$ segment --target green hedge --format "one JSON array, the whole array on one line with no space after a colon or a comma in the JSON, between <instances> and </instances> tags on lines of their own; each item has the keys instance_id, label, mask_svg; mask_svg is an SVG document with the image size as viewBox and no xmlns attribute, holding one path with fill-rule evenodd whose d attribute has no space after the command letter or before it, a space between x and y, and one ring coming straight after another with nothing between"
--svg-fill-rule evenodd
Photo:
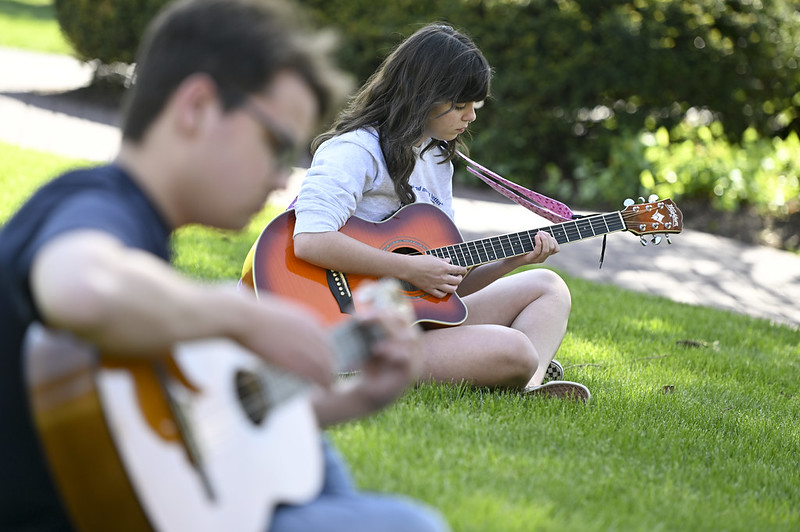
<instances>
[{"instance_id":1,"label":"green hedge","mask_svg":"<svg viewBox=\"0 0 800 532\"><path fill-rule=\"evenodd\" d=\"M613 144L621 138L633 138L641 131L675 127L690 109L709 110L713 119L721 123L727 139L738 143L748 128L769 137L799 130L800 92L800 50L800 13L791 0L749 0L722 2L715 0L557 0L445 0L378 2L371 0L302 0L323 24L340 27L343 37L342 64L364 80L393 46L423 23L438 20L449 22L471 35L496 70L492 100L479 115L471 145L474 156L508 177L566 199L584 197L611 202L610 194L580 194L587 181L575 171L585 172L587 159L600 168L608 166ZM615 182L637 185L638 174L614 176Z\"/></svg>"},{"instance_id":2,"label":"green hedge","mask_svg":"<svg viewBox=\"0 0 800 532\"><path fill-rule=\"evenodd\" d=\"M646 131L636 135L622 134L611 142L607 164L600 166L585 158L576 167L575 176L580 182L578 199L582 204L591 204L596 197L632 197L654 193L660 197L685 198L721 211L736 211L745 206L761 215L782 219L800 212L800 138L794 131L785 138L761 136L752 128L745 131L741 143L730 143L720 122L697 126L684 122L669 131L664 126L653 132Z\"/></svg>"},{"instance_id":3,"label":"green hedge","mask_svg":"<svg viewBox=\"0 0 800 532\"><path fill-rule=\"evenodd\" d=\"M676 131L688 114L705 117L699 128L716 124L714 143L751 150L750 134L769 144L771 137L786 138L800 129L800 13L793 0L449 0L396 0L387 3L370 0L297 0L308 8L317 24L339 28L341 36L340 64L363 82L393 47L425 22L446 21L470 34L495 68L493 97L479 114L470 143L475 158L516 181L571 202L579 202L594 208L617 207L622 197L643 193L642 172L652 163L642 159L642 132ZM101 63L131 62L144 26L166 0L54 0L62 30L84 59L99 59ZM731 172L711 161L699 176L686 171L681 180L696 180L709 199L729 198L738 185L717 172ZM749 162L739 164L744 182L757 178ZM761 195L748 193L746 201L761 201ZM473 177L459 173L459 179L469 180ZM679 149L668 153L680 158ZM717 151L703 155L716 158ZM750 157L746 151L736 157Z\"/></svg>"},{"instance_id":4,"label":"green hedge","mask_svg":"<svg viewBox=\"0 0 800 532\"><path fill-rule=\"evenodd\" d=\"M56 16L63 34L82 60L89 61L98 60L101 64L108 65L116 63L132 63L140 40L146 26L162 6L166 4L168 0L54 0Z\"/></svg>"}]
</instances>

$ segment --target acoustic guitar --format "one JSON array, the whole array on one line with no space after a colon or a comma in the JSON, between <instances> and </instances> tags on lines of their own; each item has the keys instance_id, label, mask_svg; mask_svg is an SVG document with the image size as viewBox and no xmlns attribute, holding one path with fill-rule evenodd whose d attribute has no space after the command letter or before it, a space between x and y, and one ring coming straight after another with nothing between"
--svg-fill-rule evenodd
<instances>
[{"instance_id":1,"label":"acoustic guitar","mask_svg":"<svg viewBox=\"0 0 800 532\"><path fill-rule=\"evenodd\" d=\"M534 237L538 231L547 231L561 245L621 231L628 231L640 236L678 233L682 230L683 214L670 199L630 205L621 211L588 216L565 222L535 229L465 242L451 219L438 207L424 203L406 205L385 221L372 223L355 216L350 218L339 231L375 248L397 253L434 255L468 268L531 252L534 247ZM297 258L293 252L294 211L290 209L278 216L265 227L251 251L252 258L245 265L241 282L257 291L263 290L307 303L322 315L322 319L331 324L344 320L358 305L353 303L351 294L361 283L374 279L368 276L348 274L324 269ZM407 283L402 283L402 292L411 302L419 324L427 328L456 326L467 318L467 309L456 294L439 299ZM653 236L659 242L662 236Z\"/></svg>"},{"instance_id":2,"label":"acoustic guitar","mask_svg":"<svg viewBox=\"0 0 800 532\"><path fill-rule=\"evenodd\" d=\"M278 503L302 504L314 498L321 490L324 468L320 434L307 392L310 387L302 378L273 366L228 339L213 339L182 343L155 359L122 359L102 353L72 335L33 324L27 333L24 349L27 381L34 418L55 482L76 527L83 532L136 531L182 532L215 531L264 532L269 526L273 510ZM340 371L357 368L383 333L378 327L353 319L332 328L331 337ZM396 309L411 323L410 308L393 279L363 286L359 305Z\"/></svg>"}]
</instances>

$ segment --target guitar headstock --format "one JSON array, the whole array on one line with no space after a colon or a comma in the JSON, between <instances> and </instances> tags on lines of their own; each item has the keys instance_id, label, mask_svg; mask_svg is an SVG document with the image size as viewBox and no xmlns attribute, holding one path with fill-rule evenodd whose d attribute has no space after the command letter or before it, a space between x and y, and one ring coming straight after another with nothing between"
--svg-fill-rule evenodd
<instances>
[{"instance_id":1,"label":"guitar headstock","mask_svg":"<svg viewBox=\"0 0 800 532\"><path fill-rule=\"evenodd\" d=\"M635 204L632 200L625 200L626 207L621 213L626 230L640 236L645 244L644 235L651 234L665 234L678 233L683 229L683 216L681 211L671 199L658 200L651 197L651 202Z\"/></svg>"}]
</instances>

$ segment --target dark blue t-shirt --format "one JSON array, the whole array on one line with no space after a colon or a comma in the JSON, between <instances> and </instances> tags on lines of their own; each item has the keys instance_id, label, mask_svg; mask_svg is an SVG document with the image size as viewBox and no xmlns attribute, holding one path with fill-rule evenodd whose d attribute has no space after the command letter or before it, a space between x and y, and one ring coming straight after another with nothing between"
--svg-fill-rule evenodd
<instances>
[{"instance_id":1,"label":"dark blue t-shirt","mask_svg":"<svg viewBox=\"0 0 800 532\"><path fill-rule=\"evenodd\" d=\"M41 317L31 297L29 278L31 264L38 250L55 237L77 229L97 229L112 235L128 246L142 249L168 261L170 228L137 184L118 166L104 166L67 173L41 188L8 222L0 231L0 419L5 427L0 438L0 531L40 531L71 530L51 480L29 412L21 349L24 336L29 325Z\"/></svg>"}]
</instances>

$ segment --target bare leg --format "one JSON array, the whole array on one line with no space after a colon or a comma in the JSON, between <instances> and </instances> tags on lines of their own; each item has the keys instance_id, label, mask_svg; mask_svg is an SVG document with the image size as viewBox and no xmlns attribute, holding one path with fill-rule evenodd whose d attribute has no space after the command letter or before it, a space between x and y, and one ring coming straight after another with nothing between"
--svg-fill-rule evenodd
<instances>
[{"instance_id":1,"label":"bare leg","mask_svg":"<svg viewBox=\"0 0 800 532\"><path fill-rule=\"evenodd\" d=\"M569 290L561 278L549 269L535 269L502 278L483 289L462 299L469 310L467 321L458 327L430 331L425 334L426 373L435 380L456 382L464 380L480 386L493 386L521 388L529 384L540 384L547 368L563 340L571 307Z\"/></svg>"}]
</instances>

